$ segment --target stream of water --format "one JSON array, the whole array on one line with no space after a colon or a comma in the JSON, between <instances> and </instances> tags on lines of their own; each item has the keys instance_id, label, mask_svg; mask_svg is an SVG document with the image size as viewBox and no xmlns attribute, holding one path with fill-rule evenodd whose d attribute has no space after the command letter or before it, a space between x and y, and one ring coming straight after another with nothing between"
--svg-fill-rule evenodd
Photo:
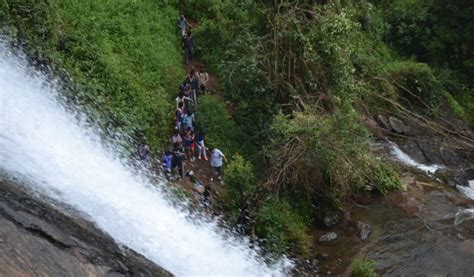
<instances>
[{"instance_id":1,"label":"stream of water","mask_svg":"<svg viewBox=\"0 0 474 277\"><path fill-rule=\"evenodd\" d=\"M117 156L121 149L113 146L104 147L95 132L86 128L57 101L59 93L55 86L40 73L30 68L21 55L14 55L4 41L0 37L0 169L21 183L30 184L31 188L43 195L71 206L84 214L119 243L128 246L176 275L186 276L207 275L258 276L283 275L292 265L286 258L268 265L262 262L257 252L249 248L246 242L219 228L215 222L207 222L195 219L191 222L187 213L169 204L162 191L144 177L135 173ZM158 186L166 186L166 182L161 182Z\"/></svg>"}]
</instances>

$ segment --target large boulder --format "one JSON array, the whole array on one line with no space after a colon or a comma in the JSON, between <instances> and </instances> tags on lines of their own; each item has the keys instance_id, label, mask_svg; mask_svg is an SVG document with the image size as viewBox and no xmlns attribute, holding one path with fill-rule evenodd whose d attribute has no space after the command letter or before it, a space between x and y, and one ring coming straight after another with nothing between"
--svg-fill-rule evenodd
<instances>
[{"instance_id":1,"label":"large boulder","mask_svg":"<svg viewBox=\"0 0 474 277\"><path fill-rule=\"evenodd\" d=\"M359 235L359 238L363 241L367 241L369 238L372 232L372 226L369 224L362 221L358 221L357 223L357 227Z\"/></svg>"},{"instance_id":2,"label":"large boulder","mask_svg":"<svg viewBox=\"0 0 474 277\"><path fill-rule=\"evenodd\" d=\"M341 223L342 216L340 212L330 212L324 217L323 221L325 226L329 228L331 228Z\"/></svg>"},{"instance_id":3,"label":"large boulder","mask_svg":"<svg viewBox=\"0 0 474 277\"><path fill-rule=\"evenodd\" d=\"M329 243L334 241L337 240L338 236L335 232L329 232L319 237L318 241L321 243Z\"/></svg>"},{"instance_id":4,"label":"large boulder","mask_svg":"<svg viewBox=\"0 0 474 277\"><path fill-rule=\"evenodd\" d=\"M381 127L385 129L390 130L391 128L386 117L380 114L378 114L376 118L377 122Z\"/></svg>"},{"instance_id":5,"label":"large boulder","mask_svg":"<svg viewBox=\"0 0 474 277\"><path fill-rule=\"evenodd\" d=\"M408 132L409 129L408 128L402 121L395 117L391 116L390 118L389 116L389 122L391 129L400 134L404 134Z\"/></svg>"}]
</instances>

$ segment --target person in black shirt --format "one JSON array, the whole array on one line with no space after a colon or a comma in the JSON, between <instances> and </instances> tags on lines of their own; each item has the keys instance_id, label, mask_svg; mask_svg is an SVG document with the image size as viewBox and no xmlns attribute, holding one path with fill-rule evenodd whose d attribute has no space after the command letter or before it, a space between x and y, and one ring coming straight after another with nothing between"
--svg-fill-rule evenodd
<instances>
[{"instance_id":1,"label":"person in black shirt","mask_svg":"<svg viewBox=\"0 0 474 277\"><path fill-rule=\"evenodd\" d=\"M177 167L180 178L183 179L184 175L183 161L184 159L184 149L180 142L175 142L173 147L172 172Z\"/></svg>"}]
</instances>

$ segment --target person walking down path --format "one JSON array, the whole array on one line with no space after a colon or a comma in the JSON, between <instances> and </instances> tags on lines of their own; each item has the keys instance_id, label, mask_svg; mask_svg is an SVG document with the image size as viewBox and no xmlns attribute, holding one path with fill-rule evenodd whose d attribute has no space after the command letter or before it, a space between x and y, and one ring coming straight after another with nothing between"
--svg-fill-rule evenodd
<instances>
[{"instance_id":1,"label":"person walking down path","mask_svg":"<svg viewBox=\"0 0 474 277\"><path fill-rule=\"evenodd\" d=\"M222 171L223 161L227 162L227 160L224 154L220 150L216 148L210 147L210 149L211 155L210 153L211 175L212 173L210 180L212 183L213 179L213 175L217 175L217 180L221 180Z\"/></svg>"},{"instance_id":2,"label":"person walking down path","mask_svg":"<svg viewBox=\"0 0 474 277\"><path fill-rule=\"evenodd\" d=\"M183 119L182 124L181 124L184 129L185 130L187 130L189 128L194 131L195 120L195 116L191 109L184 115Z\"/></svg>"},{"instance_id":3,"label":"person walking down path","mask_svg":"<svg viewBox=\"0 0 474 277\"><path fill-rule=\"evenodd\" d=\"M194 43L191 31L188 31L186 36L183 37L183 43L184 57L184 61L187 66L189 63L189 59L193 56L194 52Z\"/></svg>"},{"instance_id":4,"label":"person walking down path","mask_svg":"<svg viewBox=\"0 0 474 277\"><path fill-rule=\"evenodd\" d=\"M201 94L204 95L206 94L207 90L208 89L207 84L209 81L209 74L208 74L206 69L205 66L201 66L201 69L199 73L198 74L200 84Z\"/></svg>"},{"instance_id":5,"label":"person walking down path","mask_svg":"<svg viewBox=\"0 0 474 277\"><path fill-rule=\"evenodd\" d=\"M176 142L173 147L173 151L172 168L172 172L177 167L180 178L183 179L184 177L184 169L183 165L184 155L184 149L180 142Z\"/></svg>"},{"instance_id":6,"label":"person walking down path","mask_svg":"<svg viewBox=\"0 0 474 277\"><path fill-rule=\"evenodd\" d=\"M189 77L189 81L191 86L191 94L190 96L194 102L195 107L197 104L197 94L200 87L200 82L199 77L195 71L194 69L191 69Z\"/></svg>"},{"instance_id":7,"label":"person walking down path","mask_svg":"<svg viewBox=\"0 0 474 277\"><path fill-rule=\"evenodd\" d=\"M179 101L177 109L175 111L174 116L174 120L175 128L181 129L181 125L183 121L184 117L184 103Z\"/></svg>"},{"instance_id":8,"label":"person walking down path","mask_svg":"<svg viewBox=\"0 0 474 277\"><path fill-rule=\"evenodd\" d=\"M205 143L205 137L206 135L204 129L201 129L199 132L197 137L196 138L196 142L198 150L198 158L199 160L202 158L206 161L208 161L206 148Z\"/></svg>"},{"instance_id":9,"label":"person walking down path","mask_svg":"<svg viewBox=\"0 0 474 277\"><path fill-rule=\"evenodd\" d=\"M184 15L181 15L177 22L177 27L181 36L184 37L186 34L186 28L189 27L190 29L191 25L187 22L187 20Z\"/></svg>"}]
</instances>

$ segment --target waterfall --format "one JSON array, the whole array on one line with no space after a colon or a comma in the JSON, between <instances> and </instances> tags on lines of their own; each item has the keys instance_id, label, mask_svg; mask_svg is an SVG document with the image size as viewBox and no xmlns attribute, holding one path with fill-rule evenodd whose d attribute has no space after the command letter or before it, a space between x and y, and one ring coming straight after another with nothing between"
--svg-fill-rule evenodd
<instances>
[{"instance_id":1,"label":"waterfall","mask_svg":"<svg viewBox=\"0 0 474 277\"><path fill-rule=\"evenodd\" d=\"M442 166L434 164L432 165L428 165L422 164L417 162L399 148L398 145L390 141L389 142L391 149L391 154L398 160L403 164L416 168L427 173L431 174L435 173L438 169L442 168Z\"/></svg>"},{"instance_id":2,"label":"waterfall","mask_svg":"<svg viewBox=\"0 0 474 277\"><path fill-rule=\"evenodd\" d=\"M188 213L172 206L159 187L169 185L164 181L156 185L127 166L119 156L122 148L111 145L104 146L96 132L82 123L58 101L59 92L54 83L37 71L29 67L22 54L13 54L5 41L0 38L0 171L24 184L47 199L53 200L73 207L107 233L118 243L134 250L178 276L203 275L266 276L282 276L293 264L285 258L268 265L260 260L258 252L249 247L245 240L237 238L219 227L216 223L198 219L190 220Z\"/></svg>"},{"instance_id":3,"label":"waterfall","mask_svg":"<svg viewBox=\"0 0 474 277\"><path fill-rule=\"evenodd\" d=\"M458 185L455 187L460 191L467 197L471 199L474 199L474 180L470 180L468 183L468 186L464 186Z\"/></svg>"}]
</instances>

